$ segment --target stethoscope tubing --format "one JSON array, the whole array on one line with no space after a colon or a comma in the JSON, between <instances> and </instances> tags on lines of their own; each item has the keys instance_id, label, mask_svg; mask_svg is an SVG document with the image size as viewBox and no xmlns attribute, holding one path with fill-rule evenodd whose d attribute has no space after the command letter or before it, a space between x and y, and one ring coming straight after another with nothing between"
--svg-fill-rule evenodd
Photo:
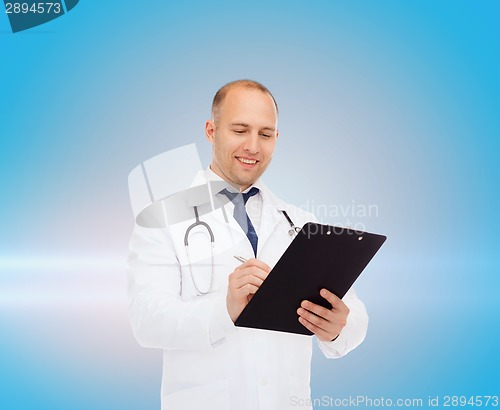
<instances>
[{"instance_id":1,"label":"stethoscope tubing","mask_svg":"<svg viewBox=\"0 0 500 410\"><path fill-rule=\"evenodd\" d=\"M188 240L190 231L197 226L204 226L207 230L210 236L211 242L212 243L214 243L214 236L213 232L208 224L208 223L199 220L199 216L197 207L195 206L194 205L194 209L195 217L196 219L194 223L187 228L185 233L184 240L184 245L188 247Z\"/></svg>"},{"instance_id":2,"label":"stethoscope tubing","mask_svg":"<svg viewBox=\"0 0 500 410\"><path fill-rule=\"evenodd\" d=\"M184 239L184 243L188 259L188 262L191 279L195 288L199 295L204 295L208 294L212 292L213 281L214 277L214 252L215 240L213 232L208 223L199 220L199 216L197 207L195 205L194 210L196 221L187 228L185 234ZM189 251L189 234L191 230L197 226L201 226L205 227L210 236L211 244L211 271L209 287L206 291L202 291L196 282L193 274L191 261Z\"/></svg>"},{"instance_id":3,"label":"stethoscope tubing","mask_svg":"<svg viewBox=\"0 0 500 410\"><path fill-rule=\"evenodd\" d=\"M208 294L212 292L213 281L214 277L214 254L215 238L213 232L208 223L200 221L197 207L195 205L194 209L195 217L195 222L189 226L186 230L184 238L184 244L186 249L191 279L195 288L199 295L204 295ZM193 274L189 252L189 235L192 229L198 226L202 226L206 229L209 234L211 243L211 250L212 268L210 282L208 289L206 291L202 291L196 282ZM290 225L291 228L288 230L288 234L292 239L300 232L301 228L296 226L295 225L285 210L279 210L284 216Z\"/></svg>"}]
</instances>

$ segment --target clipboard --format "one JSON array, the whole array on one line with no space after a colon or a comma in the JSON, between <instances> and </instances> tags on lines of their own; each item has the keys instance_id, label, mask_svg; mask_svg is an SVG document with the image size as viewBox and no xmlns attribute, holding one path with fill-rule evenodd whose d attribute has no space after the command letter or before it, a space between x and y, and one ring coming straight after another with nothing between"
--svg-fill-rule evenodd
<instances>
[{"instance_id":1,"label":"clipboard","mask_svg":"<svg viewBox=\"0 0 500 410\"><path fill-rule=\"evenodd\" d=\"M307 335L313 334L299 322L296 311L304 299L331 309L331 304L319 295L320 290L325 287L340 298L342 298L362 272L386 240L386 236L344 228L308 222L304 225L235 322L235 326L263 329Z\"/></svg>"}]
</instances>

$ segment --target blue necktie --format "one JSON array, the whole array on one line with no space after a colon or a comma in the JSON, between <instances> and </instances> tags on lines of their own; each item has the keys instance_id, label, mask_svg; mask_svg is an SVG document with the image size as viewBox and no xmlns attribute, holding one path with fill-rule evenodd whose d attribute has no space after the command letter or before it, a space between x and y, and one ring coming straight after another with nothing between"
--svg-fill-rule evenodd
<instances>
[{"instance_id":1,"label":"blue necktie","mask_svg":"<svg viewBox=\"0 0 500 410\"><path fill-rule=\"evenodd\" d=\"M234 205L234 210L233 215L235 219L244 231L252 246L255 256L257 255L257 251L258 239L256 232L252 223L246 211L245 205L250 197L255 195L259 192L259 188L253 187L246 193L236 193L230 192L226 189L222 190L221 193L228 197L232 201Z\"/></svg>"}]
</instances>

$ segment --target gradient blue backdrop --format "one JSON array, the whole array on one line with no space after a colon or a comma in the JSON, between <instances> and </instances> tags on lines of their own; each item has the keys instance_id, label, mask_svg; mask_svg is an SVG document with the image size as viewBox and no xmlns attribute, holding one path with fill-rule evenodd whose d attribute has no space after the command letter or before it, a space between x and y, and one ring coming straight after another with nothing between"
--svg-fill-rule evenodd
<instances>
[{"instance_id":1,"label":"gradient blue backdrop","mask_svg":"<svg viewBox=\"0 0 500 410\"><path fill-rule=\"evenodd\" d=\"M0 20L0 409L159 409L160 352L137 347L128 325L124 268L132 222L127 190L127 173L140 162L165 150L196 141L205 166L211 155L202 131L214 91L227 81L249 77L270 86L280 105L280 136L276 154L265 180L283 199L320 213L324 223L361 224L368 230L387 234L388 241L358 282L357 291L366 304L371 318L368 337L362 346L341 360L327 361L316 350L313 362L313 397L422 398L449 395L500 395L500 303L499 211L500 144L500 4L495 1L403 1L169 2L82 1L71 13L32 30L12 35L3 9ZM369 215L355 211L371 205Z\"/></svg>"}]
</instances>

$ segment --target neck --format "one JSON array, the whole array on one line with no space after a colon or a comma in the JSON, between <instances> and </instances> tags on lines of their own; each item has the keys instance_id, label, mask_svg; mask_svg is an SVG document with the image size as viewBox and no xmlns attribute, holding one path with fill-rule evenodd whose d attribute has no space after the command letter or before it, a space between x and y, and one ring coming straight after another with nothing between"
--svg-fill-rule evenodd
<instances>
[{"instance_id":1,"label":"neck","mask_svg":"<svg viewBox=\"0 0 500 410\"><path fill-rule=\"evenodd\" d=\"M237 184L228 178L218 167L213 165L213 163L209 165L210 170L220 177L226 182L240 192L244 191L252 185L246 185L244 186Z\"/></svg>"}]
</instances>

